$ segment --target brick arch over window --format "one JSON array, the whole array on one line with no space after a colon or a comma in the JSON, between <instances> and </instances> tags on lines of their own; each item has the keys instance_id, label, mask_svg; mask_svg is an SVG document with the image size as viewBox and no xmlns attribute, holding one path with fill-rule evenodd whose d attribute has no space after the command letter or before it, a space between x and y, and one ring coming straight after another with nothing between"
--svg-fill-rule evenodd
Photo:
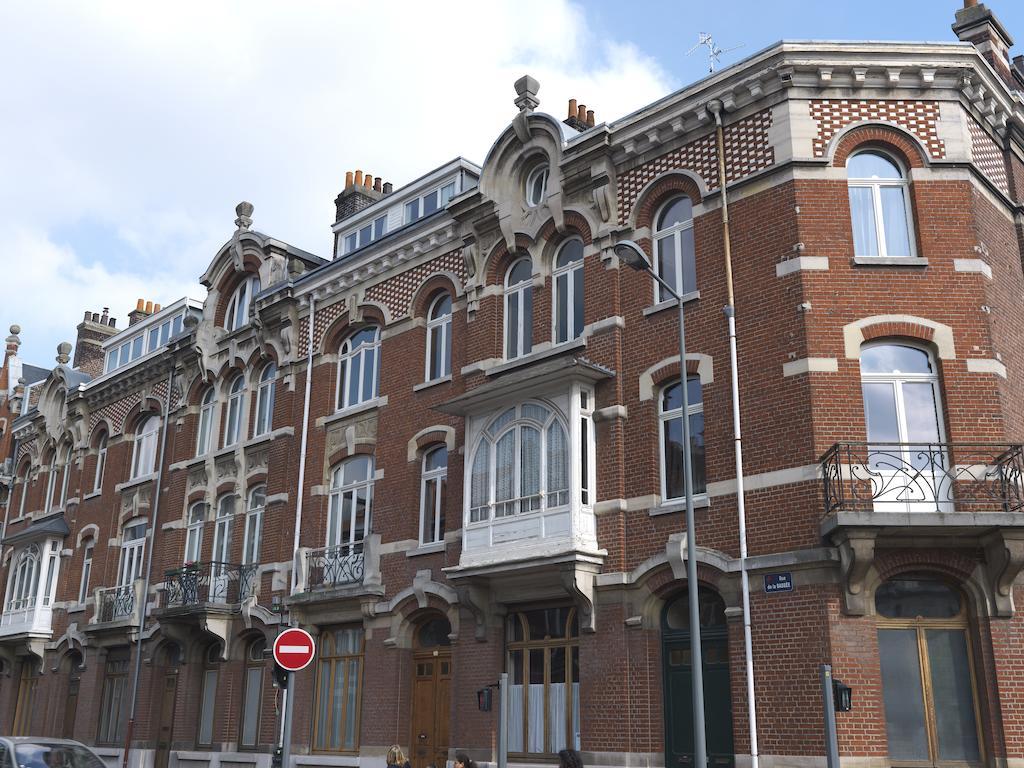
<instances>
[{"instance_id":1,"label":"brick arch over window","mask_svg":"<svg viewBox=\"0 0 1024 768\"><path fill-rule=\"evenodd\" d=\"M514 261L524 255L533 258L530 249L536 242L524 234L517 233L515 239L515 249L510 252L504 240L499 241L488 256L484 273L486 277L486 284L497 284L502 285L508 268Z\"/></svg>"},{"instance_id":2,"label":"brick arch over window","mask_svg":"<svg viewBox=\"0 0 1024 768\"><path fill-rule=\"evenodd\" d=\"M899 159L908 168L924 168L928 162L928 157L925 149L917 138L898 127L886 124L867 124L853 127L833 138L832 163L833 167L845 167L850 155L859 150L874 148L890 153Z\"/></svg>"},{"instance_id":3,"label":"brick arch over window","mask_svg":"<svg viewBox=\"0 0 1024 768\"><path fill-rule=\"evenodd\" d=\"M877 551L865 588L868 599L869 613L874 614L874 596L877 589L886 582L905 574L921 575L951 584L964 594L974 614L978 616L1011 615L1001 612L990 582L976 560L964 553L937 549L902 549L904 550Z\"/></svg>"},{"instance_id":4,"label":"brick arch over window","mask_svg":"<svg viewBox=\"0 0 1024 768\"><path fill-rule=\"evenodd\" d=\"M558 233L554 220L550 218L543 226L537 236L538 242L546 243L553 240L557 240L559 244L566 239L574 235L579 236L585 245L592 245L592 233L590 224L586 218L578 212L573 210L566 210L564 214L565 233Z\"/></svg>"},{"instance_id":5,"label":"brick arch over window","mask_svg":"<svg viewBox=\"0 0 1024 768\"><path fill-rule=\"evenodd\" d=\"M675 356L659 361L642 373L639 378L639 400L644 401L653 399L655 390L670 382L680 378L679 356ZM697 375L703 387L713 383L713 357L695 352L687 355L686 365L687 375Z\"/></svg>"},{"instance_id":6,"label":"brick arch over window","mask_svg":"<svg viewBox=\"0 0 1024 768\"><path fill-rule=\"evenodd\" d=\"M376 439L370 440L364 438L362 442L355 442L350 445L344 445L338 448L328 456L327 462L326 484L329 488L331 480L331 474L338 465L345 460L357 455L366 455L374 457L376 452Z\"/></svg>"},{"instance_id":7,"label":"brick arch over window","mask_svg":"<svg viewBox=\"0 0 1024 768\"><path fill-rule=\"evenodd\" d=\"M845 325L843 329L845 356L850 359L860 359L861 345L870 340L884 338L903 338L921 341L933 346L939 359L956 359L956 354L952 328L947 325L926 319L907 315L880 315L861 319Z\"/></svg>"},{"instance_id":8,"label":"brick arch over window","mask_svg":"<svg viewBox=\"0 0 1024 768\"><path fill-rule=\"evenodd\" d=\"M667 172L654 179L639 193L631 214L633 229L652 228L654 215L665 202L678 195L687 195L695 206L702 202L701 185L692 173L677 170Z\"/></svg>"},{"instance_id":9,"label":"brick arch over window","mask_svg":"<svg viewBox=\"0 0 1024 768\"><path fill-rule=\"evenodd\" d=\"M350 318L349 312L345 311L329 325L323 334L323 342L319 352L326 354L337 354L342 344L346 338L363 328L373 325L377 326L383 330L386 325L385 317L379 308L373 305L363 305L358 315L359 319Z\"/></svg>"},{"instance_id":10,"label":"brick arch over window","mask_svg":"<svg viewBox=\"0 0 1024 768\"><path fill-rule=\"evenodd\" d=\"M433 445L445 444L450 454L455 451L455 431L451 426L443 425L434 425L425 428L416 433L407 443L407 459L411 462L416 461L421 457L424 450Z\"/></svg>"},{"instance_id":11,"label":"brick arch over window","mask_svg":"<svg viewBox=\"0 0 1024 768\"><path fill-rule=\"evenodd\" d=\"M412 317L425 318L434 299L441 293L447 293L454 302L460 291L455 276L443 273L435 273L426 279L417 289L410 304Z\"/></svg>"}]
</instances>

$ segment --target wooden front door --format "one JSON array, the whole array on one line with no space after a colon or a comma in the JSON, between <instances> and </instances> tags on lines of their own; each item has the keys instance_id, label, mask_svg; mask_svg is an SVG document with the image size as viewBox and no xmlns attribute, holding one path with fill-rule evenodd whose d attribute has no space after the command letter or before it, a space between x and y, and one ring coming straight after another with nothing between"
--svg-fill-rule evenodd
<instances>
[{"instance_id":1,"label":"wooden front door","mask_svg":"<svg viewBox=\"0 0 1024 768\"><path fill-rule=\"evenodd\" d=\"M178 672L176 667L167 668L162 684L157 731L157 739L154 760L154 768L167 768L173 736L173 725L175 718L175 706L178 677Z\"/></svg>"},{"instance_id":2,"label":"wooden front door","mask_svg":"<svg viewBox=\"0 0 1024 768\"><path fill-rule=\"evenodd\" d=\"M74 739L74 730L78 701L81 674L78 661L74 660L70 664L71 670L69 674L67 696L65 704L61 735L64 739Z\"/></svg>"},{"instance_id":3,"label":"wooden front door","mask_svg":"<svg viewBox=\"0 0 1024 768\"><path fill-rule=\"evenodd\" d=\"M413 768L443 768L447 760L449 744L449 714L451 667L451 652L446 650L436 650L430 654L417 654L414 658L413 704L412 725L412 753L411 761Z\"/></svg>"}]
</instances>

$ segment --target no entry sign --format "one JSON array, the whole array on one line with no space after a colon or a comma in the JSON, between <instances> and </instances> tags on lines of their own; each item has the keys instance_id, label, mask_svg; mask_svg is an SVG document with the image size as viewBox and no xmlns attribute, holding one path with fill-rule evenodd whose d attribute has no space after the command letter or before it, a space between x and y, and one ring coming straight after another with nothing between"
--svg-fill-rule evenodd
<instances>
[{"instance_id":1,"label":"no entry sign","mask_svg":"<svg viewBox=\"0 0 1024 768\"><path fill-rule=\"evenodd\" d=\"M303 629L295 628L289 628L280 634L274 642L273 653L275 661L283 668L291 672L300 671L310 664L315 654L315 644L311 635Z\"/></svg>"}]
</instances>

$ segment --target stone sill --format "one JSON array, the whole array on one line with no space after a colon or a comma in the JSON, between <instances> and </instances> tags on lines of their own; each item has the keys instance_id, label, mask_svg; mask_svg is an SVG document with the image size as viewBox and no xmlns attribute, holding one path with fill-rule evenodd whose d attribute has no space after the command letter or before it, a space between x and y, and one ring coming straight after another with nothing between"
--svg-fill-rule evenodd
<instances>
[{"instance_id":1,"label":"stone sill","mask_svg":"<svg viewBox=\"0 0 1024 768\"><path fill-rule=\"evenodd\" d=\"M413 386L413 392L419 392L428 389L432 387L451 382L452 380L452 374L445 375L446 376L417 384Z\"/></svg>"},{"instance_id":2,"label":"stone sill","mask_svg":"<svg viewBox=\"0 0 1024 768\"><path fill-rule=\"evenodd\" d=\"M386 395L337 411L330 415L321 417L317 419L315 425L318 427L324 427L347 419L362 414L378 409L387 405L388 399Z\"/></svg>"},{"instance_id":3,"label":"stone sill","mask_svg":"<svg viewBox=\"0 0 1024 768\"><path fill-rule=\"evenodd\" d=\"M118 493L137 487L141 486L147 483L155 481L157 477L157 473L152 473L132 479L116 485L114 491Z\"/></svg>"},{"instance_id":4,"label":"stone sill","mask_svg":"<svg viewBox=\"0 0 1024 768\"><path fill-rule=\"evenodd\" d=\"M915 267L928 267L928 259L921 257L883 257L861 256L854 256L853 261L853 265L864 266L887 267L892 266Z\"/></svg>"},{"instance_id":5,"label":"stone sill","mask_svg":"<svg viewBox=\"0 0 1024 768\"><path fill-rule=\"evenodd\" d=\"M685 512L686 505L684 500L673 501L663 503L648 510L651 517L680 512ZM693 505L695 509L702 508L710 508L711 504L709 496L706 494L698 494L693 497Z\"/></svg>"},{"instance_id":6,"label":"stone sill","mask_svg":"<svg viewBox=\"0 0 1024 768\"><path fill-rule=\"evenodd\" d=\"M646 317L662 312L668 309L678 307L678 302L674 299L669 299L647 307L642 310L642 314ZM700 296L700 290L685 293L682 297L683 303L688 303L694 301L699 300Z\"/></svg>"},{"instance_id":7,"label":"stone sill","mask_svg":"<svg viewBox=\"0 0 1024 768\"><path fill-rule=\"evenodd\" d=\"M442 541L429 544L420 545L414 549L406 550L405 554L407 558L415 557L423 555L438 553L443 553L445 550L446 542Z\"/></svg>"}]
</instances>

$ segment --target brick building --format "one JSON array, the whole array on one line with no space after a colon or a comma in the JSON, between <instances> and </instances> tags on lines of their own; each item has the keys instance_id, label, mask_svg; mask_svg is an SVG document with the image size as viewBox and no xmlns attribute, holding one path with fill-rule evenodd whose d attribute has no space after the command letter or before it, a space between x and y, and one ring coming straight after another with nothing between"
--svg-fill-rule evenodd
<instances>
[{"instance_id":1,"label":"brick building","mask_svg":"<svg viewBox=\"0 0 1024 768\"><path fill-rule=\"evenodd\" d=\"M589 765L675 765L691 763L690 679L680 456L683 417L693 435L709 750L715 765L748 764L752 747L747 724L722 217L715 118L721 116L736 293L759 750L763 766L823 763L818 665L826 661L854 690L854 709L839 716L839 747L848 765L1024 765L1024 704L1014 686L1022 676L1024 582L1024 331L1024 59L1009 60L1010 36L983 4L956 13L957 43L781 43L610 124L573 104L564 123L540 111L535 80L517 82L516 114L479 167L459 158L398 189L357 171L338 196L333 258L326 261L252 229L252 205L238 205L235 231L201 277L207 299L137 309L121 332L90 312L79 329L75 366L67 344L13 424L13 481L3 542L4 609L0 621L0 722L7 731L75 736L118 761L131 711L135 664L141 673L131 743L149 766L269 766L280 703L263 650L288 619L319 637L318 659L295 678L294 766L378 764L388 744L403 744L417 768L442 762L458 747L484 762L495 760L496 713L478 711L475 692L510 673L511 760L538 764L566 745L580 747ZM678 360L676 314L648 276L620 265L612 246L626 239L642 244L665 279L687 294L688 356ZM767 592L764 577L788 573L791 591Z\"/></svg>"}]
</instances>

